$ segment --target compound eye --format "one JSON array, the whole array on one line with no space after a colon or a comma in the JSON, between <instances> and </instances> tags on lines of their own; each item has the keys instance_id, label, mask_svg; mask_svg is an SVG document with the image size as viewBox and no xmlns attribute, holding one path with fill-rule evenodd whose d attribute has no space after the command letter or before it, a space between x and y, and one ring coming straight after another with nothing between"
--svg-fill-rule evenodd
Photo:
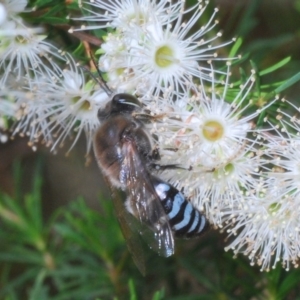
<instances>
[{"instance_id":1,"label":"compound eye","mask_svg":"<svg viewBox=\"0 0 300 300\"><path fill-rule=\"evenodd\" d=\"M103 109L99 109L97 113L97 118L98 116L99 121L101 121L101 122L106 119L111 115L112 109L112 103L110 102L109 101Z\"/></svg>"},{"instance_id":2,"label":"compound eye","mask_svg":"<svg viewBox=\"0 0 300 300\"><path fill-rule=\"evenodd\" d=\"M140 101L137 98L130 94L124 93L118 93L120 94L116 94L112 99L112 112L117 113L130 113L138 109L140 109L141 105Z\"/></svg>"}]
</instances>

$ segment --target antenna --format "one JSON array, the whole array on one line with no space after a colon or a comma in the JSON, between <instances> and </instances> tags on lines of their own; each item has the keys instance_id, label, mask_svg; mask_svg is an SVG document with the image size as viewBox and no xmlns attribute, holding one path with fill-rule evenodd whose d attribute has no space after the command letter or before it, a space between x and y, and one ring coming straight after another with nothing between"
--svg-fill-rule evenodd
<instances>
[{"instance_id":1,"label":"antenna","mask_svg":"<svg viewBox=\"0 0 300 300\"><path fill-rule=\"evenodd\" d=\"M109 96L111 96L113 93L108 86L104 79L100 70L99 69L96 61L95 58L91 52L90 51L90 56L95 67L99 76L99 78L96 77L87 67L83 66L81 66L84 70L88 72L91 76L101 87L107 94Z\"/></svg>"}]
</instances>

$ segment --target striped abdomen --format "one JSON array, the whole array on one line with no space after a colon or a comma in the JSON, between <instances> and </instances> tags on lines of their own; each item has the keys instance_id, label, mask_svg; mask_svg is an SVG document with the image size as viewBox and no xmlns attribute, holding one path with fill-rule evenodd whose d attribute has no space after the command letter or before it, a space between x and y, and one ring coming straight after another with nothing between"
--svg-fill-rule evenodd
<instances>
[{"instance_id":1,"label":"striped abdomen","mask_svg":"<svg viewBox=\"0 0 300 300\"><path fill-rule=\"evenodd\" d=\"M171 185L157 178L153 178L154 187L160 199L163 206L165 212L169 218L170 225L176 237L183 237L188 238L195 237L199 235L208 228L209 224L205 217L199 211L195 209L189 201L187 201L183 194Z\"/></svg>"}]
</instances>

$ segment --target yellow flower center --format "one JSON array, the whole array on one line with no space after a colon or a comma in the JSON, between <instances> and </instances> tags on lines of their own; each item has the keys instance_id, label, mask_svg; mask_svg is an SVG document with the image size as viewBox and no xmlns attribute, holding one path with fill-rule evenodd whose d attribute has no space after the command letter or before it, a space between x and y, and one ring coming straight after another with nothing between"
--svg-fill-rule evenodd
<instances>
[{"instance_id":1,"label":"yellow flower center","mask_svg":"<svg viewBox=\"0 0 300 300\"><path fill-rule=\"evenodd\" d=\"M85 111L89 110L91 106L89 101L88 100L84 100L80 105L78 108L78 110L85 110ZM72 102L73 100L74 105L75 104L82 99L80 98L82 97L76 96L78 97L73 97Z\"/></svg>"},{"instance_id":2,"label":"yellow flower center","mask_svg":"<svg viewBox=\"0 0 300 300\"><path fill-rule=\"evenodd\" d=\"M272 203L269 207L268 209L271 214L275 214L281 207L281 204L279 203Z\"/></svg>"},{"instance_id":3,"label":"yellow flower center","mask_svg":"<svg viewBox=\"0 0 300 300\"><path fill-rule=\"evenodd\" d=\"M212 120L206 122L203 127L203 136L208 140L212 142L218 141L219 140L223 137L224 133L224 128L222 124L216 121Z\"/></svg>"},{"instance_id":4,"label":"yellow flower center","mask_svg":"<svg viewBox=\"0 0 300 300\"><path fill-rule=\"evenodd\" d=\"M21 35L17 35L15 38L15 41L20 44L27 44L28 42L28 40L22 36Z\"/></svg>"},{"instance_id":5,"label":"yellow flower center","mask_svg":"<svg viewBox=\"0 0 300 300\"><path fill-rule=\"evenodd\" d=\"M224 168L226 173L229 174L233 173L234 169L234 165L232 163L228 163L225 167L226 168Z\"/></svg>"},{"instance_id":6,"label":"yellow flower center","mask_svg":"<svg viewBox=\"0 0 300 300\"><path fill-rule=\"evenodd\" d=\"M174 63L173 52L173 51L170 47L165 45L166 46L160 46L162 47L158 48L155 54L155 61L158 66L163 68L168 67Z\"/></svg>"},{"instance_id":7,"label":"yellow flower center","mask_svg":"<svg viewBox=\"0 0 300 300\"><path fill-rule=\"evenodd\" d=\"M217 178L227 176L230 174L232 174L234 171L234 165L232 163L228 163L227 165L221 168L217 169L213 172L214 177Z\"/></svg>"},{"instance_id":8,"label":"yellow flower center","mask_svg":"<svg viewBox=\"0 0 300 300\"><path fill-rule=\"evenodd\" d=\"M119 76L123 75L125 68L120 68L116 69L116 74Z\"/></svg>"},{"instance_id":9,"label":"yellow flower center","mask_svg":"<svg viewBox=\"0 0 300 300\"><path fill-rule=\"evenodd\" d=\"M82 110L86 110L84 111L90 110L90 108L91 106L89 101L85 100L84 101L81 105L79 109Z\"/></svg>"},{"instance_id":10,"label":"yellow flower center","mask_svg":"<svg viewBox=\"0 0 300 300\"><path fill-rule=\"evenodd\" d=\"M144 14L140 12L136 14L129 14L127 17L127 22L129 23L133 22L134 24L142 26L142 25L146 24L146 19Z\"/></svg>"}]
</instances>

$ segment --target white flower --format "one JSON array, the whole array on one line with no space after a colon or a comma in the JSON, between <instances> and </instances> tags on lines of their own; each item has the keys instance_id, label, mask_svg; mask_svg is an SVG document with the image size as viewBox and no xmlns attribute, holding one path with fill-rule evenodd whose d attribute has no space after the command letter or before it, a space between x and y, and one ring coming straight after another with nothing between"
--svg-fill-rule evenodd
<instances>
[{"instance_id":1,"label":"white flower","mask_svg":"<svg viewBox=\"0 0 300 300\"><path fill-rule=\"evenodd\" d=\"M227 43L214 46L211 43L221 35L219 34L206 40L205 37L214 27L217 24L213 22L216 10L210 19L207 24L203 25L199 30L192 34L191 31L199 22L202 15L207 7L199 4L192 15L185 23L183 19L186 15L186 11L181 11L173 26L171 20L165 24L159 20L156 16L152 16L152 25L145 28L136 26L133 30L127 32L122 31L122 28L117 28L113 38L109 37L101 47L104 53L100 60L100 68L108 74L109 80L111 72L115 73L119 72L119 82L114 79L114 83L108 82L113 86L117 86L126 82L130 86L136 86L136 91L148 97L159 95L166 89L173 89L176 94L181 91L187 93L194 85L194 80L211 80L211 68L209 64L211 61L217 59L216 49L223 47ZM106 49L120 49L117 53L106 52ZM116 39L122 47L116 47Z\"/></svg>"},{"instance_id":2,"label":"white flower","mask_svg":"<svg viewBox=\"0 0 300 300\"><path fill-rule=\"evenodd\" d=\"M231 241L227 249L233 249L235 254L241 253L249 257L251 264L259 264L262 270L269 270L276 267L277 263L281 263L286 270L289 270L292 265L298 267L298 262L300 249L300 155L299 120L295 117L278 109L279 114L277 117L278 123L275 127L269 120L270 129L266 132L261 133L264 139L264 146L261 152L264 156L263 171L260 176L260 182L252 193L245 196L236 207L234 211L223 211L223 217L227 224L227 228ZM287 131L292 129L297 131L295 133ZM291 103L289 103L291 107L297 108Z\"/></svg>"},{"instance_id":3,"label":"white flower","mask_svg":"<svg viewBox=\"0 0 300 300\"><path fill-rule=\"evenodd\" d=\"M110 1L96 0L94 1L84 1L83 11L84 9L85 17L75 18L75 20L85 21L94 23L92 25L82 26L81 29L95 29L112 27L113 28L118 28L123 31L129 31L138 27L146 28L152 24L153 18L157 18L164 24L177 17L177 15L182 7L183 1L177 1L173 4L168 0L163 0L159 1L153 0L124 0ZM91 8L87 7L90 5Z\"/></svg>"},{"instance_id":4,"label":"white flower","mask_svg":"<svg viewBox=\"0 0 300 300\"><path fill-rule=\"evenodd\" d=\"M17 22L21 19L18 16L19 13L24 12L28 2L27 0L5 0L0 2L0 25L3 26L4 22L8 22L13 20Z\"/></svg>"},{"instance_id":5,"label":"white flower","mask_svg":"<svg viewBox=\"0 0 300 300\"><path fill-rule=\"evenodd\" d=\"M1 37L0 44L0 68L2 72L0 83L0 87L5 88L7 79L11 73L17 81L22 79L25 75L27 78L29 86L31 82L31 78L37 76L37 73L46 72L50 77L51 73L51 70L55 70L60 69L54 59L64 60L64 57L59 52L57 48L44 40L46 36L41 35L41 28L29 28L22 24L18 24L12 21L5 23L5 28L0 33Z\"/></svg>"},{"instance_id":6,"label":"white flower","mask_svg":"<svg viewBox=\"0 0 300 300\"><path fill-rule=\"evenodd\" d=\"M28 1L26 0L5 0L1 1L1 6L3 6L6 11L7 15L11 17L12 18L14 18L14 16L22 12L25 12L25 9L28 3Z\"/></svg>"},{"instance_id":7,"label":"white flower","mask_svg":"<svg viewBox=\"0 0 300 300\"><path fill-rule=\"evenodd\" d=\"M260 141L253 134L259 134L254 127L254 121L262 109L256 111L251 114L245 113L250 105L249 94L256 79L252 74L237 93L235 97L231 102L227 102L227 92L230 85L228 74L222 93L215 86L213 81L210 91L203 94L199 93L192 97L180 100L180 106L176 103L168 106L160 101L156 102L152 105L162 105L156 112L149 104L148 109L159 115L164 115L163 119L156 123L151 123L150 130L157 137L158 147L162 156L161 165L177 164L182 167L163 172L163 176L181 189L182 187L185 193L200 210L205 210L207 215L211 222L222 227L222 209L233 209L242 194L255 189L257 184L257 179L260 175L261 158Z\"/></svg>"},{"instance_id":8,"label":"white flower","mask_svg":"<svg viewBox=\"0 0 300 300\"><path fill-rule=\"evenodd\" d=\"M27 136L31 147L36 148L36 143L41 142L53 151L59 146L63 146L66 137L71 137L75 132L75 138L69 150L74 146L82 132L86 133L87 141L87 152L89 152L91 146L93 134L95 130L99 125L97 114L99 108L103 107L109 99L107 94L93 82L86 82L83 70L76 66L76 65L70 56L65 56L69 59L68 69L51 71L49 68L49 73L41 72L37 74L36 78L31 80L31 85L26 87L26 83L21 83L19 87L10 80L8 80L13 91L14 101L17 108L14 116L16 120L15 124L11 129L13 135Z\"/></svg>"},{"instance_id":9,"label":"white flower","mask_svg":"<svg viewBox=\"0 0 300 300\"><path fill-rule=\"evenodd\" d=\"M99 64L100 70L107 73L108 80L107 82L110 87L115 91L122 92L128 92L136 90L141 85L141 81L135 80L133 79L129 80L131 69L123 67L129 59L127 47L130 42L122 35L109 33L105 38L105 43L103 43L101 47L100 52L105 54L100 57Z\"/></svg>"},{"instance_id":10,"label":"white flower","mask_svg":"<svg viewBox=\"0 0 300 300\"><path fill-rule=\"evenodd\" d=\"M285 188L287 194L291 194L298 195L300 201L300 126L300 120L297 118L298 108L290 102L283 99L285 101L293 108L297 109L295 117L288 113L278 109L279 115L277 115L278 124L275 126L269 122L271 128L270 132L265 133L264 137L268 142L265 147L264 152L266 156L266 162L269 167L264 169L269 178L273 177L281 181L281 186Z\"/></svg>"},{"instance_id":11,"label":"white flower","mask_svg":"<svg viewBox=\"0 0 300 300\"><path fill-rule=\"evenodd\" d=\"M249 257L252 265L256 263L264 270L268 271L272 268L275 268L277 263L281 261L284 268L289 271L291 265L298 266L298 256L300 252L300 237L299 233L300 229L300 208L299 197L289 193L282 187L281 180L272 178L265 184L263 190L244 198L244 202L240 204L240 209L235 211L234 214L229 213L228 218L229 225L227 231L233 240L225 250L232 249L235 254L242 253Z\"/></svg>"},{"instance_id":12,"label":"white flower","mask_svg":"<svg viewBox=\"0 0 300 300\"><path fill-rule=\"evenodd\" d=\"M37 95L33 92L21 90L23 91L14 92L16 99L15 101L18 108L15 115L16 122L12 128L12 136L17 135L24 136L28 137L28 145L34 149L36 148L36 144L41 141L48 147L53 142L53 138L51 130L49 117L51 110L51 103L48 102L46 96L41 97L40 95ZM43 86L41 79L40 81L40 85ZM52 106L56 104L53 102Z\"/></svg>"},{"instance_id":13,"label":"white flower","mask_svg":"<svg viewBox=\"0 0 300 300\"><path fill-rule=\"evenodd\" d=\"M87 139L87 152L89 152L91 146L93 134L99 125L99 121L97 117L97 113L99 108L103 107L109 99L106 93L93 82L86 82L82 70L76 67L74 63L70 63L68 70L63 70L60 74L55 74L51 77L42 80L37 80L34 84L35 88L34 93L36 99L41 99L42 103L35 103L34 107L40 106L45 113L44 119L47 120L47 127L52 137L47 139L52 151L59 145L62 145L67 136L71 136L75 132L75 138L70 149L74 146L82 132L85 132Z\"/></svg>"}]
</instances>

